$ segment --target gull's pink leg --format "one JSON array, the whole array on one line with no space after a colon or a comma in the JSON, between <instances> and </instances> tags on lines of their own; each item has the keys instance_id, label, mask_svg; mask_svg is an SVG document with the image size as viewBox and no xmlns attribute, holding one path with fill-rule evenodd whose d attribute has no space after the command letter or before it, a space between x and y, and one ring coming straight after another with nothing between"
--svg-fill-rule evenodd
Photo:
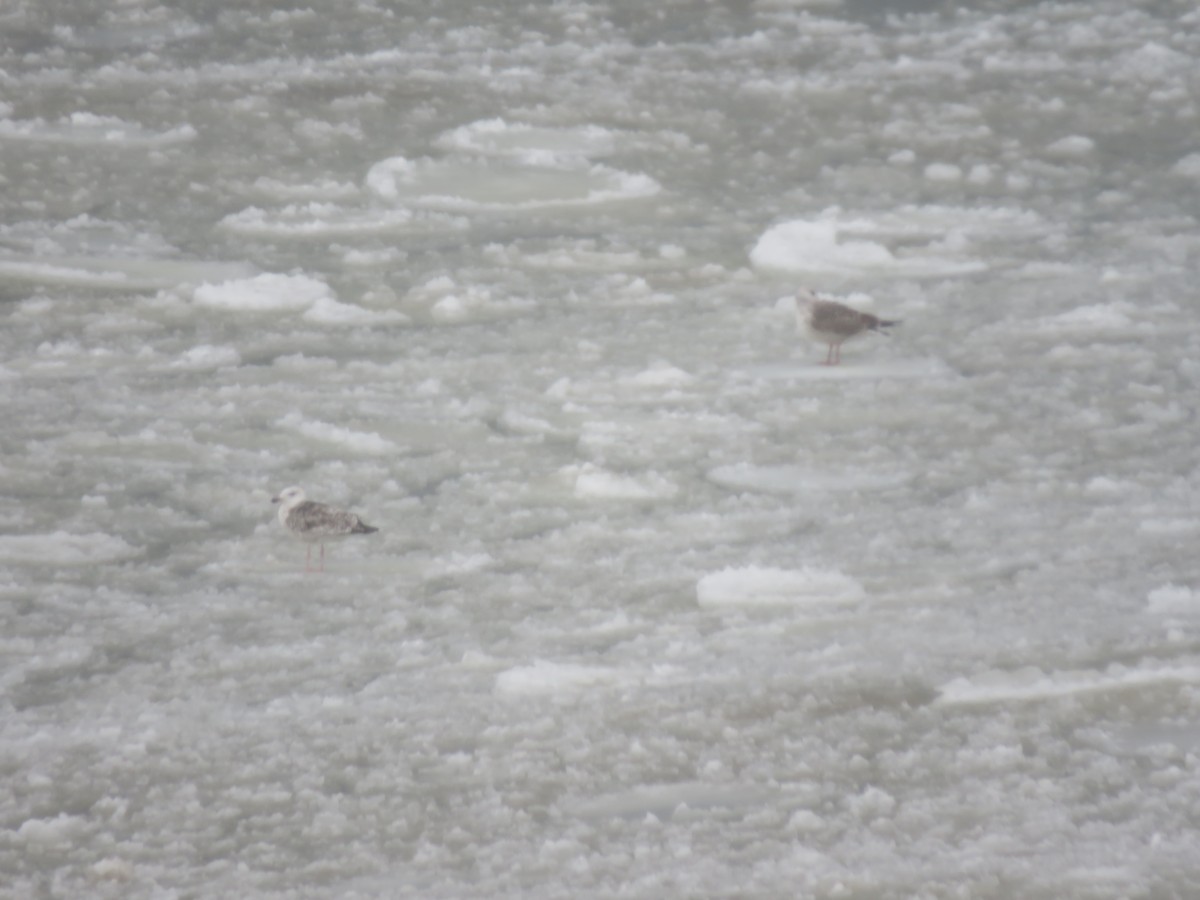
<instances>
[{"instance_id":1,"label":"gull's pink leg","mask_svg":"<svg viewBox=\"0 0 1200 900\"><path fill-rule=\"evenodd\" d=\"M323 541L320 546L320 566L319 571L324 573L324 546Z\"/></svg>"},{"instance_id":2,"label":"gull's pink leg","mask_svg":"<svg viewBox=\"0 0 1200 900\"><path fill-rule=\"evenodd\" d=\"M827 357L823 364L824 365L831 365L835 364L832 361L835 345L833 342L828 345Z\"/></svg>"},{"instance_id":3,"label":"gull's pink leg","mask_svg":"<svg viewBox=\"0 0 1200 900\"><path fill-rule=\"evenodd\" d=\"M311 545L306 543L306 552L305 573L311 571Z\"/></svg>"}]
</instances>

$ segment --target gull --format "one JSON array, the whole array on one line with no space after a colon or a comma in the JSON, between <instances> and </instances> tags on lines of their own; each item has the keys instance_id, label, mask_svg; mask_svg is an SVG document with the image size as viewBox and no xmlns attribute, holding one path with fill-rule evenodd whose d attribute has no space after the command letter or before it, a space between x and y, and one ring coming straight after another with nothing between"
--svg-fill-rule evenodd
<instances>
[{"instance_id":1,"label":"gull","mask_svg":"<svg viewBox=\"0 0 1200 900\"><path fill-rule=\"evenodd\" d=\"M881 331L897 324L900 320L884 320L871 314L862 312L835 301L820 299L811 290L803 289L796 295L795 310L798 326L807 331L813 339L827 343L829 348L824 365L839 365L842 343L867 331Z\"/></svg>"},{"instance_id":2,"label":"gull","mask_svg":"<svg viewBox=\"0 0 1200 900\"><path fill-rule=\"evenodd\" d=\"M304 491L299 486L290 486L272 499L272 503L280 504L277 516L284 528L307 544L305 572L313 571L311 567L311 548L313 543L320 543L320 567L316 571L324 572L324 543L326 539L356 534L370 534L379 530L367 525L355 514L307 499Z\"/></svg>"}]
</instances>

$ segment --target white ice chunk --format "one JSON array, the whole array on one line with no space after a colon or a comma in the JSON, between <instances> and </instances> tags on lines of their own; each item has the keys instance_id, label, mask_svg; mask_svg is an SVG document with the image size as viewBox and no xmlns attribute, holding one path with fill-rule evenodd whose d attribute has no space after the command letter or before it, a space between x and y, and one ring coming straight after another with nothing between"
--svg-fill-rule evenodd
<instances>
[{"instance_id":1,"label":"white ice chunk","mask_svg":"<svg viewBox=\"0 0 1200 900\"><path fill-rule=\"evenodd\" d=\"M303 275L286 275L275 273L265 273L252 278L236 279L215 284L202 284L193 291L193 301L199 305L217 309L256 313L303 311L303 319L322 325L350 326L407 322L409 317L398 311L375 311L338 301L329 286L321 280Z\"/></svg>"},{"instance_id":2,"label":"white ice chunk","mask_svg":"<svg viewBox=\"0 0 1200 900\"><path fill-rule=\"evenodd\" d=\"M1200 519L1192 518L1150 518L1139 522L1138 529L1142 534L1169 536L1188 535L1200 530Z\"/></svg>"},{"instance_id":3,"label":"white ice chunk","mask_svg":"<svg viewBox=\"0 0 1200 900\"><path fill-rule=\"evenodd\" d=\"M16 839L27 846L47 847L75 843L87 829L87 820L83 817L60 814L51 818L25 820L16 831Z\"/></svg>"},{"instance_id":4,"label":"white ice chunk","mask_svg":"<svg viewBox=\"0 0 1200 900\"><path fill-rule=\"evenodd\" d=\"M136 873L135 867L129 861L115 857L108 857L97 861L89 867L90 876L99 881L126 882L132 880Z\"/></svg>"},{"instance_id":5,"label":"white ice chunk","mask_svg":"<svg viewBox=\"0 0 1200 900\"><path fill-rule=\"evenodd\" d=\"M953 377L955 373L940 359L897 359L880 362L861 363L843 358L843 364L836 366L823 366L818 361L769 363L740 370L749 377L770 381L846 381L880 379L887 380L935 378L939 379Z\"/></svg>"},{"instance_id":6,"label":"white ice chunk","mask_svg":"<svg viewBox=\"0 0 1200 900\"><path fill-rule=\"evenodd\" d=\"M641 818L648 814L663 818L668 817L680 807L699 809L718 807L741 809L761 805L778 795L777 789L753 784L713 784L697 781L683 781L664 784L647 784L578 801L570 805L570 811L583 818Z\"/></svg>"},{"instance_id":7,"label":"white ice chunk","mask_svg":"<svg viewBox=\"0 0 1200 900\"><path fill-rule=\"evenodd\" d=\"M692 375L664 361L657 361L647 369L626 379L626 383L636 387L647 388L677 388L690 384L695 380Z\"/></svg>"},{"instance_id":8,"label":"white ice chunk","mask_svg":"<svg viewBox=\"0 0 1200 900\"><path fill-rule=\"evenodd\" d=\"M634 249L601 247L594 239L567 239L555 241L549 248L540 250L525 249L518 245L491 244L484 250L487 256L507 266L521 266L536 269L566 271L628 273L639 271L665 269L685 258L686 250L664 244L656 255L651 256Z\"/></svg>"},{"instance_id":9,"label":"white ice chunk","mask_svg":"<svg viewBox=\"0 0 1200 900\"><path fill-rule=\"evenodd\" d=\"M751 566L740 568L728 568L702 577L697 584L697 600L701 607L719 607L804 606L819 604L856 602L864 597L865 593L860 583L839 571L804 567L793 570Z\"/></svg>"},{"instance_id":10,"label":"white ice chunk","mask_svg":"<svg viewBox=\"0 0 1200 900\"><path fill-rule=\"evenodd\" d=\"M568 466L558 471L560 476L573 484L573 492L576 497L583 499L610 500L639 500L662 499L674 496L678 491L677 485L659 474L651 472L638 476L623 475L602 469L590 463Z\"/></svg>"},{"instance_id":11,"label":"white ice chunk","mask_svg":"<svg viewBox=\"0 0 1200 900\"><path fill-rule=\"evenodd\" d=\"M12 254L0 256L0 277L50 285L64 285L103 289L130 290L154 290L170 288L182 283L195 284L208 280L248 276L254 270L246 264L164 259L42 254L30 256Z\"/></svg>"},{"instance_id":12,"label":"white ice chunk","mask_svg":"<svg viewBox=\"0 0 1200 900\"><path fill-rule=\"evenodd\" d=\"M1200 663L1169 663L1150 662L1135 666L1114 664L1103 670L1074 670L1045 672L1040 668L1029 666L1013 671L991 671L967 678L957 678L942 686L936 702L943 705L969 705L1016 701L1038 701L1073 695L1118 690L1129 690L1169 683L1200 683Z\"/></svg>"},{"instance_id":13,"label":"white ice chunk","mask_svg":"<svg viewBox=\"0 0 1200 900\"><path fill-rule=\"evenodd\" d=\"M494 565L495 559L489 554L485 552L466 552L455 551L435 559L426 571L426 578L443 578L475 573Z\"/></svg>"},{"instance_id":14,"label":"white ice chunk","mask_svg":"<svg viewBox=\"0 0 1200 900\"><path fill-rule=\"evenodd\" d=\"M866 821L890 816L896 807L896 801L894 797L885 791L874 786L869 786L861 793L847 797L845 802L851 813L859 819Z\"/></svg>"},{"instance_id":15,"label":"white ice chunk","mask_svg":"<svg viewBox=\"0 0 1200 900\"><path fill-rule=\"evenodd\" d=\"M289 204L280 209L270 211L253 206L226 216L219 223L220 227L241 234L265 237L308 239L327 237L343 237L407 230L415 225L422 227L435 223L429 216L422 216L418 224L413 211L404 208L384 209L369 209L324 202L312 201L305 203ZM453 217L444 217L438 224L455 228Z\"/></svg>"},{"instance_id":16,"label":"white ice chunk","mask_svg":"<svg viewBox=\"0 0 1200 900\"><path fill-rule=\"evenodd\" d=\"M29 120L0 119L0 139L11 139L60 144L94 144L125 147L158 147L191 141L197 137L197 130L188 124L163 131L156 131L113 117L83 112L78 112L52 122L40 118Z\"/></svg>"},{"instance_id":17,"label":"white ice chunk","mask_svg":"<svg viewBox=\"0 0 1200 900\"><path fill-rule=\"evenodd\" d=\"M340 182L330 178L321 178L314 181L290 183L264 176L255 179L253 187L259 193L278 201L327 201L342 200L357 197L361 192L359 187L351 182Z\"/></svg>"},{"instance_id":18,"label":"white ice chunk","mask_svg":"<svg viewBox=\"0 0 1200 900\"><path fill-rule=\"evenodd\" d=\"M1150 591L1147 600L1147 610L1152 613L1183 614L1200 614L1200 593L1188 587L1169 584Z\"/></svg>"},{"instance_id":19,"label":"white ice chunk","mask_svg":"<svg viewBox=\"0 0 1200 900\"><path fill-rule=\"evenodd\" d=\"M888 471L823 470L791 465L759 466L747 463L739 463L712 468L707 474L710 480L725 487L791 495L828 491L845 491L876 490L899 486L911 480L911 473Z\"/></svg>"},{"instance_id":20,"label":"white ice chunk","mask_svg":"<svg viewBox=\"0 0 1200 900\"><path fill-rule=\"evenodd\" d=\"M981 186L989 184L993 179L994 175L992 167L987 164L981 163L977 163L971 167L965 179L971 184Z\"/></svg>"},{"instance_id":21,"label":"white ice chunk","mask_svg":"<svg viewBox=\"0 0 1200 900\"><path fill-rule=\"evenodd\" d=\"M924 168L923 175L928 181L950 183L961 181L963 176L962 168L957 165L948 163L931 163Z\"/></svg>"},{"instance_id":22,"label":"white ice chunk","mask_svg":"<svg viewBox=\"0 0 1200 900\"><path fill-rule=\"evenodd\" d=\"M1083 158L1089 156L1095 150L1095 142L1086 136L1074 135L1059 139L1049 144L1046 148L1046 153L1052 157L1065 158Z\"/></svg>"},{"instance_id":23,"label":"white ice chunk","mask_svg":"<svg viewBox=\"0 0 1200 900\"><path fill-rule=\"evenodd\" d=\"M357 431L328 423L304 418L299 413L293 412L287 414L278 421L278 425L314 440L336 444L346 449L367 455L388 455L398 451L397 446L377 433Z\"/></svg>"},{"instance_id":24,"label":"white ice chunk","mask_svg":"<svg viewBox=\"0 0 1200 900\"><path fill-rule=\"evenodd\" d=\"M480 159L410 160L403 157L393 157L376 164L368 171L366 187L380 199L403 205L468 212L508 211L588 205L654 196L662 189L657 181L645 174L626 172L598 164L555 167L522 165L502 159Z\"/></svg>"},{"instance_id":25,"label":"white ice chunk","mask_svg":"<svg viewBox=\"0 0 1200 900\"><path fill-rule=\"evenodd\" d=\"M212 370L227 367L233 367L241 364L241 356L235 348L229 346L197 345L184 353L171 364L173 368L177 368L193 370Z\"/></svg>"},{"instance_id":26,"label":"white ice chunk","mask_svg":"<svg viewBox=\"0 0 1200 900\"><path fill-rule=\"evenodd\" d=\"M613 683L626 678L627 674L618 669L569 663L556 663L543 660L537 660L530 665L513 668L499 674L496 678L495 689L500 694L529 696L550 695L581 690Z\"/></svg>"},{"instance_id":27,"label":"white ice chunk","mask_svg":"<svg viewBox=\"0 0 1200 900\"><path fill-rule=\"evenodd\" d=\"M903 257L897 256L885 245L876 241L848 238L851 229L828 214L817 220L794 220L771 227L761 236L750 254L752 265L762 269L803 275L928 277L960 275L983 270L987 266L982 261L947 257L931 252L914 251Z\"/></svg>"},{"instance_id":28,"label":"white ice chunk","mask_svg":"<svg viewBox=\"0 0 1200 900\"><path fill-rule=\"evenodd\" d=\"M1116 301L1111 303L1084 305L1057 315L1036 320L1034 324L1037 330L1075 331L1131 333L1135 331L1134 317L1137 311L1130 302Z\"/></svg>"},{"instance_id":29,"label":"white ice chunk","mask_svg":"<svg viewBox=\"0 0 1200 900\"><path fill-rule=\"evenodd\" d=\"M824 830L827 826L826 820L811 810L802 809L796 811L789 819L787 826L789 832L813 833Z\"/></svg>"},{"instance_id":30,"label":"white ice chunk","mask_svg":"<svg viewBox=\"0 0 1200 900\"><path fill-rule=\"evenodd\" d=\"M1152 40L1145 43L1137 49L1120 55L1109 69L1111 77L1121 80L1148 82L1155 82L1174 77L1181 77L1194 71L1195 62L1194 57Z\"/></svg>"},{"instance_id":31,"label":"white ice chunk","mask_svg":"<svg viewBox=\"0 0 1200 900\"><path fill-rule=\"evenodd\" d=\"M846 271L866 267L890 266L896 259L887 248L875 242L865 241L839 242L837 225L829 221L794 220L772 227L760 238L750 254L752 263L757 266L788 271Z\"/></svg>"},{"instance_id":32,"label":"white ice chunk","mask_svg":"<svg viewBox=\"0 0 1200 900\"><path fill-rule=\"evenodd\" d=\"M237 279L216 284L204 284L196 288L193 294L194 301L203 306L220 309L250 312L303 310L312 307L319 299L332 299L332 291L323 281L303 275L285 275L273 273L266 273L247 279Z\"/></svg>"},{"instance_id":33,"label":"white ice chunk","mask_svg":"<svg viewBox=\"0 0 1200 900\"><path fill-rule=\"evenodd\" d=\"M1196 152L1187 155L1178 160L1172 167L1171 171L1175 174L1188 178L1200 180L1200 152Z\"/></svg>"},{"instance_id":34,"label":"white ice chunk","mask_svg":"<svg viewBox=\"0 0 1200 900\"><path fill-rule=\"evenodd\" d=\"M99 533L77 534L59 531L47 534L11 535L0 536L0 559L10 563L22 563L78 566L114 562L135 558L141 555L142 550L115 536Z\"/></svg>"},{"instance_id":35,"label":"white ice chunk","mask_svg":"<svg viewBox=\"0 0 1200 900\"><path fill-rule=\"evenodd\" d=\"M499 118L478 121L446 132L435 140L435 145L444 149L486 155L511 157L532 165L557 165L580 158L591 158L611 154L615 148L615 136L613 132L600 126L588 125L573 127L548 127L519 123L509 123Z\"/></svg>"},{"instance_id":36,"label":"white ice chunk","mask_svg":"<svg viewBox=\"0 0 1200 900\"><path fill-rule=\"evenodd\" d=\"M374 311L356 305L339 302L332 297L319 297L303 315L304 320L325 325L354 326L409 322L409 317L398 311Z\"/></svg>"}]
</instances>

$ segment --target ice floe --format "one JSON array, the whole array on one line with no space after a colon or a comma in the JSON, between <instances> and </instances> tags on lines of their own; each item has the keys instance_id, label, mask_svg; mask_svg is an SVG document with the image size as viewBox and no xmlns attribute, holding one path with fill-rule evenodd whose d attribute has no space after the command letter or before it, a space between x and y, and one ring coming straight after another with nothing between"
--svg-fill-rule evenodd
<instances>
[{"instance_id":1,"label":"ice floe","mask_svg":"<svg viewBox=\"0 0 1200 900\"><path fill-rule=\"evenodd\" d=\"M748 566L729 568L703 576L696 585L697 602L704 608L806 607L858 602L866 596L862 585L855 579L839 571L808 567L793 569Z\"/></svg>"}]
</instances>

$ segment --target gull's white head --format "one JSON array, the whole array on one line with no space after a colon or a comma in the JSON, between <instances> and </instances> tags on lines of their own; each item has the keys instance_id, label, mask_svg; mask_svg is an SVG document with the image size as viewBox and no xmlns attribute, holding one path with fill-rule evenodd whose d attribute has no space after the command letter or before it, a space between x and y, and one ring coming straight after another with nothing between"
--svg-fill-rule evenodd
<instances>
[{"instance_id":1,"label":"gull's white head","mask_svg":"<svg viewBox=\"0 0 1200 900\"><path fill-rule=\"evenodd\" d=\"M274 497L271 502L281 504L281 510L289 510L305 500L305 492L298 486L290 486L281 491L278 496Z\"/></svg>"},{"instance_id":2,"label":"gull's white head","mask_svg":"<svg viewBox=\"0 0 1200 900\"><path fill-rule=\"evenodd\" d=\"M797 308L806 308L819 299L815 293L811 289L803 288L796 293L795 301Z\"/></svg>"},{"instance_id":3,"label":"gull's white head","mask_svg":"<svg viewBox=\"0 0 1200 900\"><path fill-rule=\"evenodd\" d=\"M802 288L797 293L794 299L794 311L798 328L806 328L808 325L813 304L819 299L813 291L807 288Z\"/></svg>"}]
</instances>

